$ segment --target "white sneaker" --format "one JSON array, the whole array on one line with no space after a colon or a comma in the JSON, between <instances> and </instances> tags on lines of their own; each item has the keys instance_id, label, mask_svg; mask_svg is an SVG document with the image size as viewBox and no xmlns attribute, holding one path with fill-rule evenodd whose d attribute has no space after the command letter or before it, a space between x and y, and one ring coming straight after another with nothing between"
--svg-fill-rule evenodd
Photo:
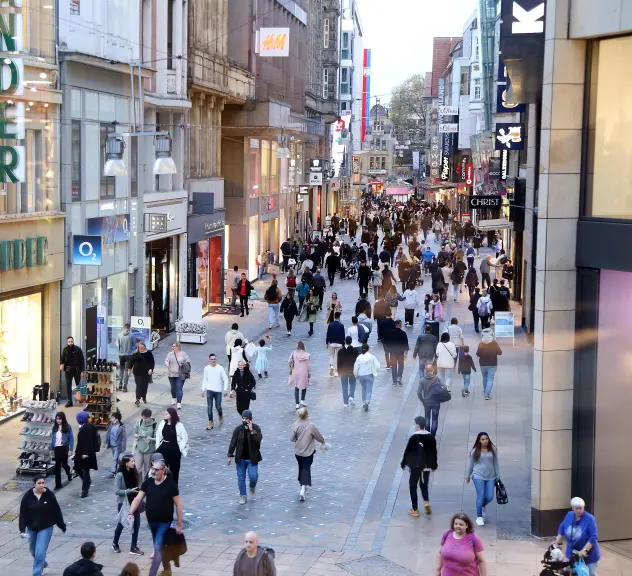
<instances>
[{"instance_id":1,"label":"white sneaker","mask_svg":"<svg viewBox=\"0 0 632 576\"><path fill-rule=\"evenodd\" d=\"M355 406L355 402L353 397L349 397L348 401L349 403L349 405L353 406L351 407Z\"/></svg>"},{"instance_id":2,"label":"white sneaker","mask_svg":"<svg viewBox=\"0 0 632 576\"><path fill-rule=\"evenodd\" d=\"M476 524L479 526L484 526L485 524L483 517L477 517L476 520Z\"/></svg>"},{"instance_id":3,"label":"white sneaker","mask_svg":"<svg viewBox=\"0 0 632 576\"><path fill-rule=\"evenodd\" d=\"M172 398L171 405L173 405L171 406L176 405L176 399Z\"/></svg>"},{"instance_id":4,"label":"white sneaker","mask_svg":"<svg viewBox=\"0 0 632 576\"><path fill-rule=\"evenodd\" d=\"M295 406L296 409L298 410L300 408L300 404L297 403Z\"/></svg>"},{"instance_id":5,"label":"white sneaker","mask_svg":"<svg viewBox=\"0 0 632 576\"><path fill-rule=\"evenodd\" d=\"M344 403L343 402L343 407L346 409L348 409L349 405Z\"/></svg>"},{"instance_id":6,"label":"white sneaker","mask_svg":"<svg viewBox=\"0 0 632 576\"><path fill-rule=\"evenodd\" d=\"M182 408L182 404L181 403L177 403L177 408L178 410Z\"/></svg>"},{"instance_id":7,"label":"white sneaker","mask_svg":"<svg viewBox=\"0 0 632 576\"><path fill-rule=\"evenodd\" d=\"M307 405L305 401L306 400L301 400L300 403L300 405L306 407Z\"/></svg>"},{"instance_id":8,"label":"white sneaker","mask_svg":"<svg viewBox=\"0 0 632 576\"><path fill-rule=\"evenodd\" d=\"M305 487L303 486L300 491L299 496L299 500L301 501L305 501L306 491L305 492Z\"/></svg>"}]
</instances>

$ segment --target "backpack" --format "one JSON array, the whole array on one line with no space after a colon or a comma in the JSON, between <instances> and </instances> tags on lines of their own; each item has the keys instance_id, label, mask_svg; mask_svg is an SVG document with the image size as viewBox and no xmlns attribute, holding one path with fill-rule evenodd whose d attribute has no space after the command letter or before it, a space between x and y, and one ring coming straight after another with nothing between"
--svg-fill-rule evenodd
<instances>
[{"instance_id":1,"label":"backpack","mask_svg":"<svg viewBox=\"0 0 632 576\"><path fill-rule=\"evenodd\" d=\"M275 300L277 297L276 287L274 286L269 286L264 295L266 301L271 300Z\"/></svg>"},{"instance_id":2,"label":"backpack","mask_svg":"<svg viewBox=\"0 0 632 576\"><path fill-rule=\"evenodd\" d=\"M366 333L366 328L360 323L359 322L357 326L358 332L358 340L360 343L364 343L368 340L368 336Z\"/></svg>"},{"instance_id":3,"label":"backpack","mask_svg":"<svg viewBox=\"0 0 632 576\"><path fill-rule=\"evenodd\" d=\"M485 317L489 316L489 309L488 302L481 299L477 302L477 310L480 317Z\"/></svg>"}]
</instances>

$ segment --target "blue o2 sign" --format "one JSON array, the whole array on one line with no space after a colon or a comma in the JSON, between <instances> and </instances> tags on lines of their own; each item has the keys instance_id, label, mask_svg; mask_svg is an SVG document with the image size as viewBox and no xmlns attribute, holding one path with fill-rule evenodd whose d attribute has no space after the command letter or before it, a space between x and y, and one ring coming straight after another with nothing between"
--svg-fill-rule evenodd
<instances>
[{"instance_id":1,"label":"blue o2 sign","mask_svg":"<svg viewBox=\"0 0 632 576\"><path fill-rule=\"evenodd\" d=\"M77 265L98 266L102 264L102 236L75 235L73 238L73 244L72 261L73 265Z\"/></svg>"}]
</instances>

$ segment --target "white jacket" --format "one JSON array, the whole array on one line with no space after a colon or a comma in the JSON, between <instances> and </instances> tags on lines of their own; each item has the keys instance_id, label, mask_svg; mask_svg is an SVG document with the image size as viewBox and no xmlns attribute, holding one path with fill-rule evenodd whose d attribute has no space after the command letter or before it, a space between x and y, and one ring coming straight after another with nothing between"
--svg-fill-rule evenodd
<instances>
[{"instance_id":1,"label":"white jacket","mask_svg":"<svg viewBox=\"0 0 632 576\"><path fill-rule=\"evenodd\" d=\"M456 360L458 355L454 343L450 342L439 342L436 349L437 361L437 368L449 368L454 369Z\"/></svg>"},{"instance_id":2,"label":"white jacket","mask_svg":"<svg viewBox=\"0 0 632 576\"><path fill-rule=\"evenodd\" d=\"M351 336L352 340L351 346L354 347L358 348L362 345L359 341L359 335L358 333L359 331L357 326L352 325L348 329L347 327L346 336Z\"/></svg>"},{"instance_id":3,"label":"white jacket","mask_svg":"<svg viewBox=\"0 0 632 576\"><path fill-rule=\"evenodd\" d=\"M178 446L183 457L188 456L189 450L188 435L182 423L178 422L175 427ZM163 431L165 424L165 420L161 420L156 429L156 451L163 442Z\"/></svg>"},{"instance_id":4,"label":"white jacket","mask_svg":"<svg viewBox=\"0 0 632 576\"><path fill-rule=\"evenodd\" d=\"M203 374L202 387L201 385L202 392L208 391L219 392L228 392L229 388L229 383L227 375L224 369L221 365L217 364L215 367L208 365L204 368Z\"/></svg>"},{"instance_id":5,"label":"white jacket","mask_svg":"<svg viewBox=\"0 0 632 576\"><path fill-rule=\"evenodd\" d=\"M354 368L353 372L356 377L361 376L373 375L373 367L375 370L379 370L380 364L376 357L370 353L366 352L358 356L354 364Z\"/></svg>"},{"instance_id":6,"label":"white jacket","mask_svg":"<svg viewBox=\"0 0 632 576\"><path fill-rule=\"evenodd\" d=\"M231 329L227 333L225 336L226 352L227 356L231 353L231 349L234 345L235 340L240 339L242 340L242 345L245 346L248 342L240 331Z\"/></svg>"},{"instance_id":7,"label":"white jacket","mask_svg":"<svg viewBox=\"0 0 632 576\"><path fill-rule=\"evenodd\" d=\"M417 293L413 290L408 289L403 293L404 299L404 309L415 309L417 306Z\"/></svg>"}]
</instances>

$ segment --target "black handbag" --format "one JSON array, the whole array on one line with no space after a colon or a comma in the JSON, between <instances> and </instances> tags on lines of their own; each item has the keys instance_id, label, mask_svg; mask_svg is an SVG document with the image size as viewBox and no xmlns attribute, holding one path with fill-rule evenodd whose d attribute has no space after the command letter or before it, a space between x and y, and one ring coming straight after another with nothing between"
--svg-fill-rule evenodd
<instances>
[{"instance_id":1,"label":"black handbag","mask_svg":"<svg viewBox=\"0 0 632 576\"><path fill-rule=\"evenodd\" d=\"M506 489L500 478L495 479L496 496L497 504L502 505L508 503L508 497Z\"/></svg>"},{"instance_id":2,"label":"black handbag","mask_svg":"<svg viewBox=\"0 0 632 576\"><path fill-rule=\"evenodd\" d=\"M250 391L250 399L252 400L256 400L257 397L256 392L254 389Z\"/></svg>"}]
</instances>

